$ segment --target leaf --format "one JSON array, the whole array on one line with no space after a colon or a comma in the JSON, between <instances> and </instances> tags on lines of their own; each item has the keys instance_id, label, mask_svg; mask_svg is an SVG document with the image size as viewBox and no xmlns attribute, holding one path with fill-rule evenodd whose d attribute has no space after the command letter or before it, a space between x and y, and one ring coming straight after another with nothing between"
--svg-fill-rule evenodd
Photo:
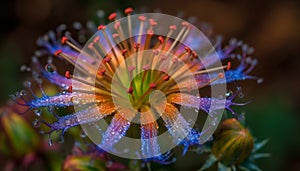
<instances>
[{"instance_id":1,"label":"leaf","mask_svg":"<svg viewBox=\"0 0 300 171\"><path fill-rule=\"evenodd\" d=\"M206 161L200 169L200 171L210 168L217 160L217 158L213 155L212 154L210 155L209 156Z\"/></svg>"},{"instance_id":2,"label":"leaf","mask_svg":"<svg viewBox=\"0 0 300 171\"><path fill-rule=\"evenodd\" d=\"M231 171L231 168L224 165L220 162L218 162L218 171Z\"/></svg>"},{"instance_id":3,"label":"leaf","mask_svg":"<svg viewBox=\"0 0 300 171\"><path fill-rule=\"evenodd\" d=\"M255 159L266 158L270 157L272 155L268 153L256 153L258 154L254 154L250 157L253 158L255 161Z\"/></svg>"},{"instance_id":4,"label":"leaf","mask_svg":"<svg viewBox=\"0 0 300 171\"><path fill-rule=\"evenodd\" d=\"M238 166L239 170L244 171L251 171L249 169L243 166L239 166L239 168Z\"/></svg>"},{"instance_id":5,"label":"leaf","mask_svg":"<svg viewBox=\"0 0 300 171\"><path fill-rule=\"evenodd\" d=\"M252 163L248 162L244 164L244 168L245 167L250 170L253 171L262 171L259 167Z\"/></svg>"},{"instance_id":6,"label":"leaf","mask_svg":"<svg viewBox=\"0 0 300 171\"><path fill-rule=\"evenodd\" d=\"M260 141L262 142L255 143L254 147L253 152L255 152L259 150L263 147L268 143L269 139L265 139L265 140Z\"/></svg>"}]
</instances>

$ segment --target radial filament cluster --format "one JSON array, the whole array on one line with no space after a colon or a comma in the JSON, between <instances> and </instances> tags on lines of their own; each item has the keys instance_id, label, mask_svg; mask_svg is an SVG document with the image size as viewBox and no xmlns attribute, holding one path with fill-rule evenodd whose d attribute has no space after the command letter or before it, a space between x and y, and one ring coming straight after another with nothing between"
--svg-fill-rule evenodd
<instances>
[{"instance_id":1,"label":"radial filament cluster","mask_svg":"<svg viewBox=\"0 0 300 171\"><path fill-rule=\"evenodd\" d=\"M171 149L165 148L159 136L165 132L171 137L169 141L175 145L182 144L185 151L192 145L197 145L204 143L201 138L205 133L215 129L217 122L222 115L215 111L227 109L235 114L230 106L237 105L245 105L233 102L240 89L234 95L219 97L214 94L210 97L204 97L200 95L202 88L215 86L246 79L261 79L248 75L257 62L248 57L253 50L241 42L232 38L228 46L223 46L220 38L214 38L204 34L190 23L180 19L172 20L166 19L167 15L149 14L134 15L131 7L124 10L126 17L119 20L116 12L107 16L111 23L107 25L101 24L97 26L93 23L88 23L86 28L79 23L74 24L74 28L79 32L73 35L67 31L65 25L59 26L55 32L51 31L37 42L40 47L33 58L34 70L33 74L42 92L42 97L37 97L33 91L29 81L24 84L31 92L31 96L21 92L13 96L14 99L19 98L18 103L31 109L47 108L53 114L57 120L51 124L39 117L38 122L46 125L50 128L49 134L55 131L62 131L62 136L69 128L81 125L94 126L96 131L100 138L95 142L100 148L121 156L129 151L124 149L121 153L117 146L132 130L139 138L138 149L134 150L133 158L142 158L150 160L165 162ZM197 118L198 110L205 111L212 122L202 129L194 128L194 121L187 120L186 115L193 115L182 111L181 107L194 109ZM43 91L40 79L45 79L61 88L62 92L53 96L48 96ZM75 112L67 115L56 114L54 108L75 107ZM55 66L53 61L62 61L72 66L74 70L68 69L61 64ZM96 122L104 120L107 125L104 129ZM44 67L41 61L46 56L50 57ZM94 35L86 42L89 34ZM241 64L237 65L232 62L237 61ZM132 126L133 123L139 127Z\"/></svg>"}]
</instances>

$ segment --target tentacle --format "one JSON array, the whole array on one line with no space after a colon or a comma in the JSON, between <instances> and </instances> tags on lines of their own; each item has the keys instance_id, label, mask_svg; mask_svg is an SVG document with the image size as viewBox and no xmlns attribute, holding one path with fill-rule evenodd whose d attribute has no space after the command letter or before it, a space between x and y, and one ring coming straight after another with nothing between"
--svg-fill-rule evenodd
<instances>
[{"instance_id":1,"label":"tentacle","mask_svg":"<svg viewBox=\"0 0 300 171\"><path fill-rule=\"evenodd\" d=\"M114 151L114 147L113 146L120 141L121 138L124 137L131 123L130 124L131 118L132 120L135 115L135 114L132 110L120 109L119 109L114 116L109 126L105 132L103 136L102 143L101 141L100 147L105 148L105 149Z\"/></svg>"}]
</instances>

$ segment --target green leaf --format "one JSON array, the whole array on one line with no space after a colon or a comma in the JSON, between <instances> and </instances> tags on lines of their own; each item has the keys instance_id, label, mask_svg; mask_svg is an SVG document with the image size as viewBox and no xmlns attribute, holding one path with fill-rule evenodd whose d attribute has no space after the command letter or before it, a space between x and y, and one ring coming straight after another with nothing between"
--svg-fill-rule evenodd
<instances>
[{"instance_id":1,"label":"green leaf","mask_svg":"<svg viewBox=\"0 0 300 171\"><path fill-rule=\"evenodd\" d=\"M265 139L265 140L260 141L262 142L255 143L254 147L253 152L255 152L259 150L263 147L268 143L269 139Z\"/></svg>"},{"instance_id":2,"label":"green leaf","mask_svg":"<svg viewBox=\"0 0 300 171\"><path fill-rule=\"evenodd\" d=\"M218 171L231 171L231 168L224 165L220 162L218 162Z\"/></svg>"},{"instance_id":3,"label":"green leaf","mask_svg":"<svg viewBox=\"0 0 300 171\"><path fill-rule=\"evenodd\" d=\"M217 159L214 155L210 154L212 155L209 155L208 159L206 161L200 169L200 171L210 168L216 161L217 163Z\"/></svg>"},{"instance_id":4,"label":"green leaf","mask_svg":"<svg viewBox=\"0 0 300 171\"><path fill-rule=\"evenodd\" d=\"M271 156L271 154L267 153L256 153L258 154L254 154L250 157L255 160L258 159L263 158L267 158Z\"/></svg>"},{"instance_id":5,"label":"green leaf","mask_svg":"<svg viewBox=\"0 0 300 171\"><path fill-rule=\"evenodd\" d=\"M243 166L239 166L239 168L238 166L239 170L244 171L251 171L249 169Z\"/></svg>"},{"instance_id":6,"label":"green leaf","mask_svg":"<svg viewBox=\"0 0 300 171\"><path fill-rule=\"evenodd\" d=\"M262 171L259 167L252 163L248 162L244 164L245 167L252 171Z\"/></svg>"}]
</instances>

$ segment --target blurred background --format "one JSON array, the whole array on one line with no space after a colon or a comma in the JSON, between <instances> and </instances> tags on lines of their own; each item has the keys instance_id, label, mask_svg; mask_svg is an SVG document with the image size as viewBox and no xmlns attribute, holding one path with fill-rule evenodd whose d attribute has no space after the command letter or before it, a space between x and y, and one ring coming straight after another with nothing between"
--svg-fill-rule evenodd
<instances>
[{"instance_id":1,"label":"blurred background","mask_svg":"<svg viewBox=\"0 0 300 171\"><path fill-rule=\"evenodd\" d=\"M242 87L246 99L254 99L253 103L242 108L240 112L245 112L247 125L259 140L269 138L269 143L264 151L272 154L271 158L261 160L259 166L264 170L280 171L287 170L295 171L300 169L300 138L299 134L300 128L300 55L300 2L296 0L275 1L271 0L260 1L256 0L207 0L203 1L187 0L114 0L63 0L12 0L10 1L1 1L0 18L1 23L0 32L0 104L4 106L10 94L22 89L22 83L27 77L19 68L24 64L29 66L31 57L36 47L36 39L51 29L55 29L59 25L63 23L71 26L74 21L79 21L84 23L88 20L95 18L96 11L101 9L108 13L128 7L144 10L148 12L159 11L174 15L180 12L187 18L191 16L212 25L215 34L223 35L225 41L235 37L247 43L255 48L253 56L258 59L259 63L252 74L264 78L264 83L258 84L254 81L247 81L239 83ZM185 159L181 159L175 164L177 169L197 168L194 156L187 155Z\"/></svg>"}]
</instances>

